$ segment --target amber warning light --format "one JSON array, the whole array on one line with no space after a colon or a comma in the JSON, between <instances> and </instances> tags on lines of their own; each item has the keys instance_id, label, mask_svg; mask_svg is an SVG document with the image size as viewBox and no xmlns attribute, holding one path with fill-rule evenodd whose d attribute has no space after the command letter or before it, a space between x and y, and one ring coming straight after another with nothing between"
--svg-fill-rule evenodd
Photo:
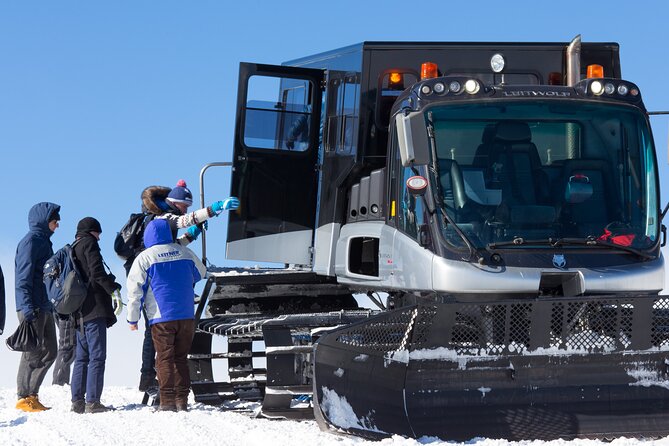
<instances>
[{"instance_id":1,"label":"amber warning light","mask_svg":"<svg viewBox=\"0 0 669 446\"><path fill-rule=\"evenodd\" d=\"M404 90L404 82L402 73L398 72L391 72L388 77L388 89L393 90L399 91Z\"/></svg>"},{"instance_id":2,"label":"amber warning light","mask_svg":"<svg viewBox=\"0 0 669 446\"><path fill-rule=\"evenodd\" d=\"M604 69L602 65L594 64L592 64L587 66L587 77L588 79L595 78L603 78L604 76Z\"/></svg>"},{"instance_id":3,"label":"amber warning light","mask_svg":"<svg viewBox=\"0 0 669 446\"><path fill-rule=\"evenodd\" d=\"M438 66L436 63L428 62L424 62L421 66L421 80L434 78L438 77Z\"/></svg>"}]
</instances>

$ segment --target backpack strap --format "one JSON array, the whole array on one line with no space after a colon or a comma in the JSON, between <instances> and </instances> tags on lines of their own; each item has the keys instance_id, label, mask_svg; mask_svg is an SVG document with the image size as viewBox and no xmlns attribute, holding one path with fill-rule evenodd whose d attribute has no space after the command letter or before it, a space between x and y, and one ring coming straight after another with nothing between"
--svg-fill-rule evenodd
<instances>
[{"instance_id":1,"label":"backpack strap","mask_svg":"<svg viewBox=\"0 0 669 446\"><path fill-rule=\"evenodd\" d=\"M113 275L113 274L110 268L104 260L103 258L102 261L102 262L108 273Z\"/></svg>"}]
</instances>

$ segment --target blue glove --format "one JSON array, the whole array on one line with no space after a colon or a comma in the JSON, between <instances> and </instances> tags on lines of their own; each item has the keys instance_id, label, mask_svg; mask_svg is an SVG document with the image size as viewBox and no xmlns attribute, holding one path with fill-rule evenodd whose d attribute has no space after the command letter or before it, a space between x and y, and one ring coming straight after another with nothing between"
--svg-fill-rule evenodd
<instances>
[{"instance_id":1,"label":"blue glove","mask_svg":"<svg viewBox=\"0 0 669 446\"><path fill-rule=\"evenodd\" d=\"M187 230L188 235L191 240L196 240L200 234L201 233L201 229L196 225L191 225Z\"/></svg>"},{"instance_id":2,"label":"blue glove","mask_svg":"<svg viewBox=\"0 0 669 446\"><path fill-rule=\"evenodd\" d=\"M238 198L234 197L230 197L222 201L214 202L211 206L214 213L218 214L224 210L228 210L237 209L240 204Z\"/></svg>"}]
</instances>

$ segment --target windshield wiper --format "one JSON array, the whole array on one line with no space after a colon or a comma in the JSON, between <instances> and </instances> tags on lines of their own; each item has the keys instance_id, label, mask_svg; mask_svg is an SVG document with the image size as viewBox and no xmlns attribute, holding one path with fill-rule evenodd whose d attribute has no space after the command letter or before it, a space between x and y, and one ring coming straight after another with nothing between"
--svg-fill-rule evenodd
<instances>
[{"instance_id":1,"label":"windshield wiper","mask_svg":"<svg viewBox=\"0 0 669 446\"><path fill-rule=\"evenodd\" d=\"M494 249L512 246L533 245L538 246L564 247L569 245L586 246L596 246L621 250L647 259L656 259L655 255L646 253L638 249L598 239L592 235L584 238L553 238L534 240L526 240L521 237L517 237L510 241L494 243L490 243L486 245L486 249Z\"/></svg>"},{"instance_id":2,"label":"windshield wiper","mask_svg":"<svg viewBox=\"0 0 669 446\"><path fill-rule=\"evenodd\" d=\"M439 182L435 180L439 178L438 173L438 159L435 136L432 112L427 112L427 128L431 154L431 161L429 166L432 182L437 193L438 202L443 204L439 208L443 214L444 220L446 223L452 225L456 232L466 245L469 251L468 262L474 257L479 264L484 264L484 259L467 235L462 230L448 214L448 213L443 207L444 200L440 189Z\"/></svg>"},{"instance_id":3,"label":"windshield wiper","mask_svg":"<svg viewBox=\"0 0 669 446\"><path fill-rule=\"evenodd\" d=\"M471 260L472 257L476 257L476 261L480 264L483 264L484 260L483 256L479 252L469 238L448 214L445 209L441 206L438 207L443 214L443 216L446 223L452 226L463 241L467 247L469 251L469 258L466 260Z\"/></svg>"}]
</instances>

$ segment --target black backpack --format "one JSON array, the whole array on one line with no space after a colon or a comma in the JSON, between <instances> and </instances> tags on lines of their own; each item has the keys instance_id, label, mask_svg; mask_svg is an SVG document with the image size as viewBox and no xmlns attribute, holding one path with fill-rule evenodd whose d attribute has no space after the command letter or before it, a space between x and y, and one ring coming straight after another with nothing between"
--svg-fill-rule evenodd
<instances>
[{"instance_id":1,"label":"black backpack","mask_svg":"<svg viewBox=\"0 0 669 446\"><path fill-rule=\"evenodd\" d=\"M144 249L143 240L143 234L146 226L155 216L154 214L142 213L133 213L117 235L114 242L114 249L116 253L121 259L126 260L135 256Z\"/></svg>"},{"instance_id":2,"label":"black backpack","mask_svg":"<svg viewBox=\"0 0 669 446\"><path fill-rule=\"evenodd\" d=\"M75 313L80 310L87 296L88 288L88 283L84 281L74 254L73 249L78 241L76 241L71 245L67 244L46 261L43 270L43 279L45 284L48 297L54 308L59 314L66 315L70 315Z\"/></svg>"}]
</instances>

